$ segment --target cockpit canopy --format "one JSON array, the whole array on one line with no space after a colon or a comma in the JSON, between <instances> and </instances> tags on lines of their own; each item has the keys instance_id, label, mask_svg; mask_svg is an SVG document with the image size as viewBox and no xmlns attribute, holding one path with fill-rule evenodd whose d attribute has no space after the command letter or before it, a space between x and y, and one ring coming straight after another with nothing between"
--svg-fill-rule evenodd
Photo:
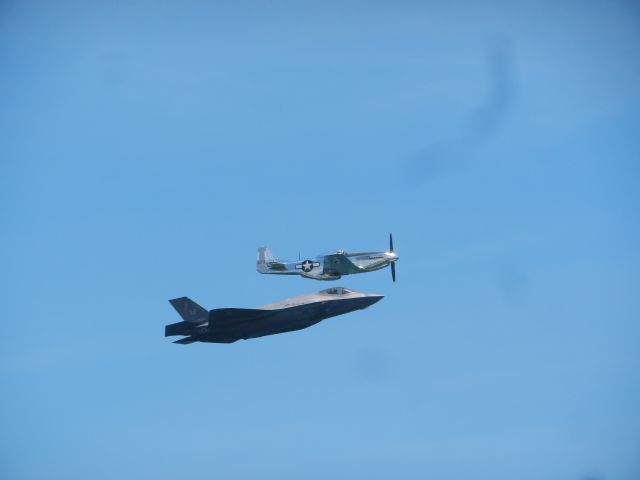
<instances>
[{"instance_id":1,"label":"cockpit canopy","mask_svg":"<svg viewBox=\"0 0 640 480\"><path fill-rule=\"evenodd\" d=\"M342 287L333 287L321 291L320 293L330 295L344 295L346 294L353 293L352 291L346 288Z\"/></svg>"}]
</instances>

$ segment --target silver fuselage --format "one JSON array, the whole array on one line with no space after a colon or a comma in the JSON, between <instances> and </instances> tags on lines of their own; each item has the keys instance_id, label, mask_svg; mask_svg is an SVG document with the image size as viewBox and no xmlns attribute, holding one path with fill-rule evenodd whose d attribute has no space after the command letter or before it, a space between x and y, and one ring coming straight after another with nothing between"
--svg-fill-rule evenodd
<instances>
[{"instance_id":1,"label":"silver fuselage","mask_svg":"<svg viewBox=\"0 0 640 480\"><path fill-rule=\"evenodd\" d=\"M296 261L281 260L274 258L268 248L262 247L258 250L257 271L264 274L297 275L316 280L336 280L346 275L370 272L387 267L399 259L398 255L394 251L380 252L371 252L349 253L339 250L333 253Z\"/></svg>"}]
</instances>

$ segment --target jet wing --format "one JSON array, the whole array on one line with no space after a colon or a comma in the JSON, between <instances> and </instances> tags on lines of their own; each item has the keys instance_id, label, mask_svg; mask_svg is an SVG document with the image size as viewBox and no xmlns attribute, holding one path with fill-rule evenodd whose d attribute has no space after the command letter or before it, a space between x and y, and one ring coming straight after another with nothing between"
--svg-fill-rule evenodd
<instances>
[{"instance_id":1,"label":"jet wing","mask_svg":"<svg viewBox=\"0 0 640 480\"><path fill-rule=\"evenodd\" d=\"M270 310L256 309L230 308L223 308L210 311L209 326L215 329L223 329L236 327L244 323L256 320L272 313Z\"/></svg>"},{"instance_id":2,"label":"jet wing","mask_svg":"<svg viewBox=\"0 0 640 480\"><path fill-rule=\"evenodd\" d=\"M346 275L360 272L361 269L348 259L344 254L339 253L337 254L326 255L324 258L324 266L323 273L328 274Z\"/></svg>"}]
</instances>

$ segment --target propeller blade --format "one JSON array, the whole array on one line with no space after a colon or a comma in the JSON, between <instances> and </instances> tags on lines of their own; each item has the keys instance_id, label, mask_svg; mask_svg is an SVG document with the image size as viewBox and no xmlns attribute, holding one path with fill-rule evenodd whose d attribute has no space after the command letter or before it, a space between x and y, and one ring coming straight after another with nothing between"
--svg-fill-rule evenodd
<instances>
[{"instance_id":1,"label":"propeller blade","mask_svg":"<svg viewBox=\"0 0 640 480\"><path fill-rule=\"evenodd\" d=\"M390 234L389 238L390 248L390 252L394 252L393 243L392 234Z\"/></svg>"},{"instance_id":2,"label":"propeller blade","mask_svg":"<svg viewBox=\"0 0 640 480\"><path fill-rule=\"evenodd\" d=\"M391 269L392 279L394 283L396 281L396 277L395 262L393 263L391 263Z\"/></svg>"}]
</instances>

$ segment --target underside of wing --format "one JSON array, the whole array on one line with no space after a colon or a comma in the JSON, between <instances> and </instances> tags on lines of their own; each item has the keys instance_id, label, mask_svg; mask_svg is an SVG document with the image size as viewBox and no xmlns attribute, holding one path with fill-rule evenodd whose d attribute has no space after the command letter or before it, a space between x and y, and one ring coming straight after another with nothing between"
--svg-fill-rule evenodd
<instances>
[{"instance_id":1,"label":"underside of wing","mask_svg":"<svg viewBox=\"0 0 640 480\"><path fill-rule=\"evenodd\" d=\"M343 254L338 254L326 255L324 259L324 268L323 273L330 275L346 275L356 273L358 273L362 270L352 262Z\"/></svg>"}]
</instances>

